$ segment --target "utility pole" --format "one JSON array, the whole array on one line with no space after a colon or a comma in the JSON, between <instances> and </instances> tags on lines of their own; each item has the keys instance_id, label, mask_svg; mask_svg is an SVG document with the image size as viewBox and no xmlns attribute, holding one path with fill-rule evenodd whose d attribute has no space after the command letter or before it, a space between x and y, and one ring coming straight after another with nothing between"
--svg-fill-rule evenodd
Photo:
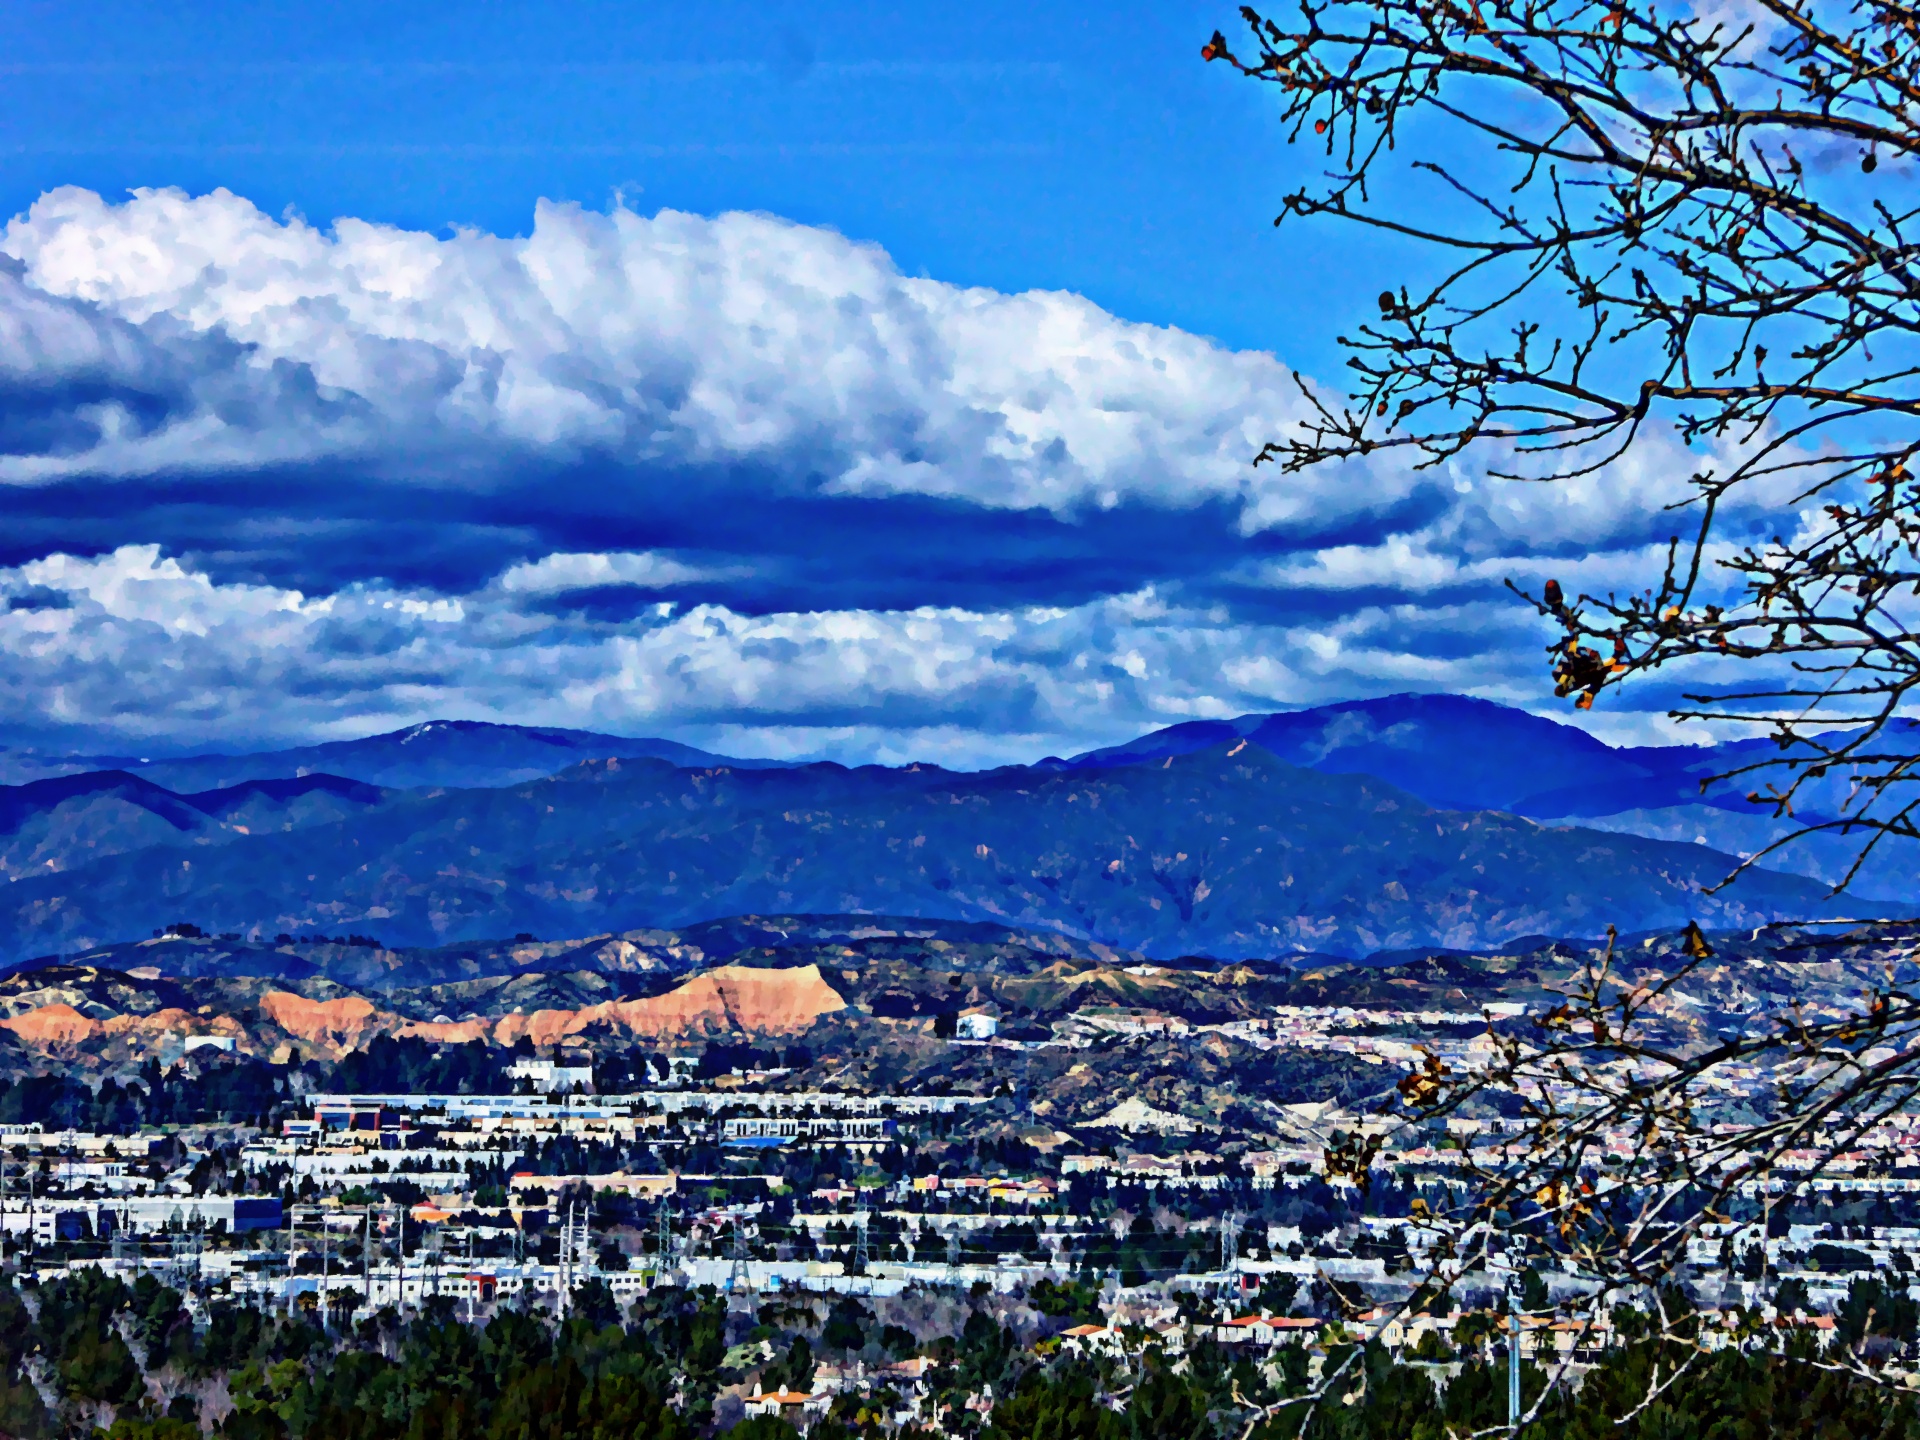
<instances>
[{"instance_id":1,"label":"utility pole","mask_svg":"<svg viewBox=\"0 0 1920 1440\"><path fill-rule=\"evenodd\" d=\"M1518 1270L1509 1284L1507 1298L1508 1322L1508 1427L1511 1434L1518 1435L1521 1410L1521 1372L1520 1317L1517 1302Z\"/></svg>"}]
</instances>

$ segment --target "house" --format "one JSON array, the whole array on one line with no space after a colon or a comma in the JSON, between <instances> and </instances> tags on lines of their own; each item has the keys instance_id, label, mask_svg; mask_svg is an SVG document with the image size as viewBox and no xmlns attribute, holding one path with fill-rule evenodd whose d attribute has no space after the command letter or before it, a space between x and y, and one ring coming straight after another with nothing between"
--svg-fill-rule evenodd
<instances>
[{"instance_id":1,"label":"house","mask_svg":"<svg viewBox=\"0 0 1920 1440\"><path fill-rule=\"evenodd\" d=\"M1214 1326L1214 1337L1221 1343L1227 1345L1248 1345L1269 1349L1280 1342L1310 1335L1318 1331L1322 1322L1304 1317L1284 1317L1261 1314L1224 1319Z\"/></svg>"},{"instance_id":2,"label":"house","mask_svg":"<svg viewBox=\"0 0 1920 1440\"><path fill-rule=\"evenodd\" d=\"M1137 1097L1130 1096L1122 1100L1106 1115L1084 1122L1088 1125L1124 1130L1130 1133L1141 1130L1151 1130L1163 1134L1189 1134L1204 1127L1185 1117L1153 1107Z\"/></svg>"},{"instance_id":3,"label":"house","mask_svg":"<svg viewBox=\"0 0 1920 1440\"><path fill-rule=\"evenodd\" d=\"M863 1364L856 1362L844 1366L824 1361L816 1365L812 1379L813 1393L831 1395L850 1389L864 1390L869 1376Z\"/></svg>"},{"instance_id":4,"label":"house","mask_svg":"<svg viewBox=\"0 0 1920 1440\"><path fill-rule=\"evenodd\" d=\"M782 1417L799 1428L826 1414L830 1397L823 1393L801 1393L784 1389L766 1393L756 1384L754 1393L744 1402L747 1415L762 1415Z\"/></svg>"},{"instance_id":5,"label":"house","mask_svg":"<svg viewBox=\"0 0 1920 1440\"><path fill-rule=\"evenodd\" d=\"M1149 1326L1149 1333L1167 1356L1176 1357L1185 1353L1187 1342L1187 1327L1184 1322L1175 1319L1160 1321Z\"/></svg>"},{"instance_id":6,"label":"house","mask_svg":"<svg viewBox=\"0 0 1920 1440\"><path fill-rule=\"evenodd\" d=\"M1403 1314L1380 1306L1355 1316L1357 1321L1369 1331L1374 1339L1390 1352L1397 1354L1408 1342L1410 1333L1408 1318Z\"/></svg>"},{"instance_id":7,"label":"house","mask_svg":"<svg viewBox=\"0 0 1920 1440\"><path fill-rule=\"evenodd\" d=\"M998 1016L987 1008L971 1007L961 1011L956 1020L955 1036L960 1039L979 1040L990 1040L998 1034Z\"/></svg>"},{"instance_id":8,"label":"house","mask_svg":"<svg viewBox=\"0 0 1920 1440\"><path fill-rule=\"evenodd\" d=\"M1254 1188L1273 1188L1277 1177L1286 1163L1285 1158L1275 1151L1248 1151L1241 1156L1242 1163L1251 1174Z\"/></svg>"},{"instance_id":9,"label":"house","mask_svg":"<svg viewBox=\"0 0 1920 1440\"><path fill-rule=\"evenodd\" d=\"M659 1174L632 1174L622 1171L597 1174L542 1175L522 1171L512 1174L508 1188L522 1204L528 1198L525 1192L545 1192L555 1194L575 1186L584 1186L595 1192L614 1191L640 1199L656 1199L677 1194L679 1182L677 1173Z\"/></svg>"},{"instance_id":10,"label":"house","mask_svg":"<svg viewBox=\"0 0 1920 1440\"><path fill-rule=\"evenodd\" d=\"M593 1089L593 1069L591 1063L570 1064L563 1060L521 1057L508 1069L509 1079L525 1082L535 1094L591 1093Z\"/></svg>"},{"instance_id":11,"label":"house","mask_svg":"<svg viewBox=\"0 0 1920 1440\"><path fill-rule=\"evenodd\" d=\"M1124 1348L1119 1330L1104 1325L1082 1324L1063 1331L1060 1338L1063 1349L1072 1355L1089 1355L1097 1353L1121 1354Z\"/></svg>"},{"instance_id":12,"label":"house","mask_svg":"<svg viewBox=\"0 0 1920 1440\"><path fill-rule=\"evenodd\" d=\"M1401 1316L1398 1341L1388 1347L1397 1351L1404 1348L1417 1348L1427 1334L1434 1334L1444 1343L1448 1343L1460 1318L1458 1312L1442 1316L1428 1313ZM1383 1335L1382 1344L1387 1343Z\"/></svg>"},{"instance_id":13,"label":"house","mask_svg":"<svg viewBox=\"0 0 1920 1440\"><path fill-rule=\"evenodd\" d=\"M1048 1180L1041 1178L1029 1180L996 1179L988 1188L988 1199L1028 1205L1050 1203L1057 1195L1057 1188Z\"/></svg>"}]
</instances>

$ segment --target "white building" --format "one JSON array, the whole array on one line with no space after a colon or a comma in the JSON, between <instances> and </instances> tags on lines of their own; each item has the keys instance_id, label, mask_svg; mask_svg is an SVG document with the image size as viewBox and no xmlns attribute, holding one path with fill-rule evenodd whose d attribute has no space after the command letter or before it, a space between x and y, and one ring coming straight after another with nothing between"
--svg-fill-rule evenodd
<instances>
[{"instance_id":1,"label":"white building","mask_svg":"<svg viewBox=\"0 0 1920 1440\"><path fill-rule=\"evenodd\" d=\"M542 1094L593 1093L593 1072L591 1064L569 1064L559 1060L522 1057L507 1072L514 1081L529 1081L534 1092Z\"/></svg>"},{"instance_id":2,"label":"white building","mask_svg":"<svg viewBox=\"0 0 1920 1440\"><path fill-rule=\"evenodd\" d=\"M961 1011L956 1020L955 1036L960 1039L985 1040L996 1037L998 1029L998 1020L995 1015L983 1009L974 1008Z\"/></svg>"}]
</instances>

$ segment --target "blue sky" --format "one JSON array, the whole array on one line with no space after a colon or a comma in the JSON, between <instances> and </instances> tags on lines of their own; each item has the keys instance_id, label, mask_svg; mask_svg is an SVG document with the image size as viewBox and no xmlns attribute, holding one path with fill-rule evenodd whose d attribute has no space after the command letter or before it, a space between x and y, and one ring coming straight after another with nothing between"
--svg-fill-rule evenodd
<instances>
[{"instance_id":1,"label":"blue sky","mask_svg":"<svg viewBox=\"0 0 1920 1440\"><path fill-rule=\"evenodd\" d=\"M1645 502L1669 494L1657 456L1597 485L1503 488L1468 467L1411 475L1388 466L1289 480L1246 462L1300 408L1294 375L1337 377L1334 336L1406 262L1349 234L1269 224L1294 166L1257 90L1199 62L1198 47L1231 6L159 6L45 4L0 14L0 186L10 224L0 245L0 718L13 742L186 748L361 733L446 714L663 734L742 752L983 764L1100 744L1177 720L1406 690L1460 690L1547 710L1540 625L1503 594L1503 578L1613 584L1647 560ZM1652 733L1645 714L1602 717L1620 735Z\"/></svg>"},{"instance_id":2,"label":"blue sky","mask_svg":"<svg viewBox=\"0 0 1920 1440\"><path fill-rule=\"evenodd\" d=\"M1276 347L1311 369L1340 310L1343 249L1274 235L1274 144L1261 97L1198 59L1208 33L1234 19L1234 6L493 4L431 5L16 5L4 11L6 105L0 160L8 214L59 184L115 195L133 186L228 187L276 216L289 206L318 224L353 215L420 230L465 225L508 236L526 231L538 198L604 207L617 191L638 209L762 210L883 244L904 272L1005 290L1068 288L1129 319L1181 326L1237 347Z\"/></svg>"}]
</instances>

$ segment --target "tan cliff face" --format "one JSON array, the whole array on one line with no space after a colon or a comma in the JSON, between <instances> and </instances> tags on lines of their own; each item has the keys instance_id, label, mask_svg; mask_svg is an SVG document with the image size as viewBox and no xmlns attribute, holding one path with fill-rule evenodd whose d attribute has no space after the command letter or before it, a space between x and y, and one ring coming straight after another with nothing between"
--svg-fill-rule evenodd
<instances>
[{"instance_id":1,"label":"tan cliff face","mask_svg":"<svg viewBox=\"0 0 1920 1440\"><path fill-rule=\"evenodd\" d=\"M325 1001L315 1001L286 991L271 991L262 997L261 1008L264 1015L289 1034L317 1045L352 1048L372 1031L384 1030L385 1026L374 1023L375 1009L371 1003L356 995Z\"/></svg>"},{"instance_id":2,"label":"tan cliff face","mask_svg":"<svg viewBox=\"0 0 1920 1440\"><path fill-rule=\"evenodd\" d=\"M244 1030L231 1016L202 1017L173 1006L146 1014L120 1014L97 1020L62 1002L34 1008L0 1021L0 1028L8 1029L25 1042L46 1049L71 1047L98 1039L122 1041L137 1049L155 1049L168 1038L179 1040L191 1035L222 1035L242 1039Z\"/></svg>"},{"instance_id":3,"label":"tan cliff face","mask_svg":"<svg viewBox=\"0 0 1920 1440\"><path fill-rule=\"evenodd\" d=\"M790 1035L804 1032L820 1017L846 1008L846 1000L825 981L817 965L777 970L724 965L694 977L666 994L646 999L609 1002L577 1010L539 1010L527 1015L516 1012L501 1019L494 1028L493 1039L509 1046L524 1035L540 1046L599 1027L656 1040L691 1034L744 1032L753 1035Z\"/></svg>"},{"instance_id":4,"label":"tan cliff face","mask_svg":"<svg viewBox=\"0 0 1920 1440\"><path fill-rule=\"evenodd\" d=\"M10 1030L26 1043L48 1048L75 1045L91 1039L102 1030L101 1023L83 1015L72 1006L64 1003L54 1003L32 1009L0 1021L0 1026Z\"/></svg>"},{"instance_id":5,"label":"tan cliff face","mask_svg":"<svg viewBox=\"0 0 1920 1440\"><path fill-rule=\"evenodd\" d=\"M784 970L725 965L692 977L666 994L642 999L606 1002L575 1009L547 1008L453 1021L415 1021L381 1009L357 994L317 1000L284 989L260 994L254 1014L242 1003L239 1014L192 1012L171 1006L150 1012L89 1015L63 1000L29 1007L0 1022L27 1045L46 1050L104 1045L136 1053L152 1053L199 1034L233 1035L243 1051L282 1057L301 1050L335 1058L384 1034L457 1044L483 1040L506 1047L525 1037L542 1046L573 1038L666 1040L720 1035L781 1036L801 1034L821 1018L847 1009L847 1001L827 982L816 964Z\"/></svg>"},{"instance_id":6,"label":"tan cliff face","mask_svg":"<svg viewBox=\"0 0 1920 1440\"><path fill-rule=\"evenodd\" d=\"M491 1033L494 1023L483 1019L476 1018L455 1022L410 1022L402 1025L392 1033L401 1038L418 1037L439 1044L459 1044L486 1039Z\"/></svg>"}]
</instances>

